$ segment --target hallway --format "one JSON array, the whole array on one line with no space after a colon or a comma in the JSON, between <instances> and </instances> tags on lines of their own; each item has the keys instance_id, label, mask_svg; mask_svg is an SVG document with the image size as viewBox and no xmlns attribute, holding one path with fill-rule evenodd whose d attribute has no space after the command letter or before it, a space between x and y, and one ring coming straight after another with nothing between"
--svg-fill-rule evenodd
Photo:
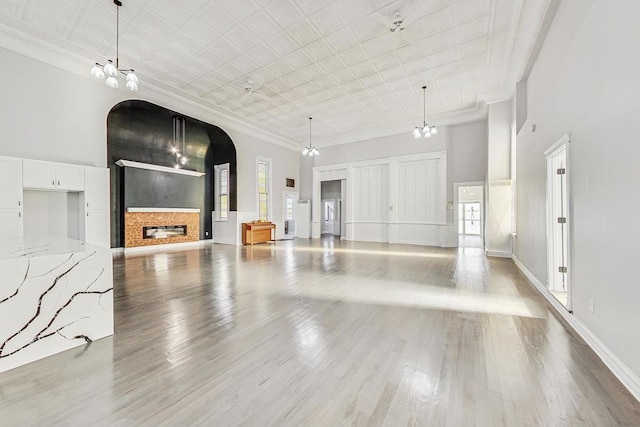
<instances>
[{"instance_id":1,"label":"hallway","mask_svg":"<svg viewBox=\"0 0 640 427\"><path fill-rule=\"evenodd\" d=\"M205 245L198 249L130 256L117 255L114 261L116 334L112 337L0 374L0 412L3 425L246 425L250 426L411 425L429 426L612 425L640 425L640 406L585 344L567 331L509 259L485 258L479 248L454 249L342 241L332 239L284 241L248 247Z\"/></svg>"}]
</instances>

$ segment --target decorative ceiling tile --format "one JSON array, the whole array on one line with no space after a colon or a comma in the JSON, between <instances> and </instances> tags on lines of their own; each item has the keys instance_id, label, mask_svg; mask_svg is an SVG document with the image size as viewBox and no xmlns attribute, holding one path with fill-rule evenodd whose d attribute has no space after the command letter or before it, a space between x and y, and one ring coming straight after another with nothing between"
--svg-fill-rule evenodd
<instances>
[{"instance_id":1,"label":"decorative ceiling tile","mask_svg":"<svg viewBox=\"0 0 640 427\"><path fill-rule=\"evenodd\" d=\"M460 0L454 7L454 12L458 23L464 22L487 15L489 15L491 6L491 0Z\"/></svg>"},{"instance_id":2,"label":"decorative ceiling tile","mask_svg":"<svg viewBox=\"0 0 640 427\"><path fill-rule=\"evenodd\" d=\"M319 79L324 76L324 73L322 69L315 64L311 64L299 70L299 72L307 78L307 80L315 80Z\"/></svg>"},{"instance_id":3,"label":"decorative ceiling tile","mask_svg":"<svg viewBox=\"0 0 640 427\"><path fill-rule=\"evenodd\" d=\"M214 52L225 60L228 61L240 55L243 51L229 40L230 39L225 38L221 38L214 42L213 44L209 45L209 49Z\"/></svg>"},{"instance_id":4,"label":"decorative ceiling tile","mask_svg":"<svg viewBox=\"0 0 640 427\"><path fill-rule=\"evenodd\" d=\"M265 40L282 30L281 27L276 23L263 11L258 11L244 21L245 27L262 40Z\"/></svg>"},{"instance_id":5,"label":"decorative ceiling tile","mask_svg":"<svg viewBox=\"0 0 640 427\"><path fill-rule=\"evenodd\" d=\"M323 59L335 54L334 50L330 46L328 43L321 39L310 43L304 48L307 55L311 58L316 62Z\"/></svg>"},{"instance_id":6,"label":"decorative ceiling tile","mask_svg":"<svg viewBox=\"0 0 640 427\"><path fill-rule=\"evenodd\" d=\"M378 56L389 52L395 49L396 47L394 38L396 35L392 33L386 33L386 32L381 35L368 40L362 44L365 50L370 57Z\"/></svg>"},{"instance_id":7,"label":"decorative ceiling tile","mask_svg":"<svg viewBox=\"0 0 640 427\"><path fill-rule=\"evenodd\" d=\"M322 60L317 62L317 65L323 69L326 74L330 74L343 69L346 68L346 64L344 62L340 57L336 55L332 55Z\"/></svg>"},{"instance_id":8,"label":"decorative ceiling tile","mask_svg":"<svg viewBox=\"0 0 640 427\"><path fill-rule=\"evenodd\" d=\"M13 0L8 0L0 2L0 14L10 17L14 18L18 18L22 15L23 7L23 3Z\"/></svg>"},{"instance_id":9,"label":"decorative ceiling tile","mask_svg":"<svg viewBox=\"0 0 640 427\"><path fill-rule=\"evenodd\" d=\"M344 62L348 65L352 65L360 63L369 58L361 46L354 46L354 47L344 51L340 55L340 56Z\"/></svg>"},{"instance_id":10,"label":"decorative ceiling tile","mask_svg":"<svg viewBox=\"0 0 640 427\"><path fill-rule=\"evenodd\" d=\"M346 26L337 31L334 32L325 37L326 41L331 45L336 52L341 52L345 50L355 46L359 43L357 38L353 32L350 26Z\"/></svg>"},{"instance_id":11,"label":"decorative ceiling tile","mask_svg":"<svg viewBox=\"0 0 640 427\"><path fill-rule=\"evenodd\" d=\"M337 8L335 4L330 4L309 16L309 19L315 27L319 30L322 35L326 35L334 31L339 29L345 25L345 20Z\"/></svg>"},{"instance_id":12,"label":"decorative ceiling tile","mask_svg":"<svg viewBox=\"0 0 640 427\"><path fill-rule=\"evenodd\" d=\"M259 45L248 51L248 54L254 59L264 65L268 64L279 59L281 57L273 51L265 42Z\"/></svg>"},{"instance_id":13,"label":"decorative ceiling tile","mask_svg":"<svg viewBox=\"0 0 640 427\"><path fill-rule=\"evenodd\" d=\"M319 38L320 34L308 20L302 20L287 30L287 33L290 37L297 45L298 47L302 47Z\"/></svg>"},{"instance_id":14,"label":"decorative ceiling tile","mask_svg":"<svg viewBox=\"0 0 640 427\"><path fill-rule=\"evenodd\" d=\"M464 42L478 38L487 35L489 31L489 25L490 19L489 14L485 16L462 24L457 25L456 28L458 42Z\"/></svg>"},{"instance_id":15,"label":"decorative ceiling tile","mask_svg":"<svg viewBox=\"0 0 640 427\"><path fill-rule=\"evenodd\" d=\"M517 43L521 51L513 53L508 42L516 37L535 37L532 29L523 36L517 30L520 21L504 26L514 15L513 2L486 0L256 0L152 0L126 0L120 12L120 57L125 66L135 68L144 84L169 89L178 98L182 95L216 111L264 125L286 140L304 140L306 116L311 113L323 118L318 133L328 140L344 140L344 135L373 134L398 126L397 122L422 115L421 85L428 85L427 112L454 114L462 108L474 107L478 93L496 93L512 84L504 80L507 74L494 64L507 64L515 57L524 58L526 43ZM46 35L46 43L77 57L85 54L87 65L115 57L115 8L110 1L62 0L1 0L0 11L3 25L16 24L12 31L32 39ZM405 31L390 32L395 12L400 13ZM526 22L541 22L541 16L527 16ZM246 92L248 81L256 93ZM496 38L497 32L511 31Z\"/></svg>"},{"instance_id":16,"label":"decorative ceiling tile","mask_svg":"<svg viewBox=\"0 0 640 427\"><path fill-rule=\"evenodd\" d=\"M261 40L256 36L249 31L246 26L242 25L237 25L226 33L224 36L225 38L236 46L242 51L246 51L260 44Z\"/></svg>"},{"instance_id":17,"label":"decorative ceiling tile","mask_svg":"<svg viewBox=\"0 0 640 427\"><path fill-rule=\"evenodd\" d=\"M211 2L210 4L198 13L199 18L215 30L218 34L223 34L238 25L238 21L218 6L215 2Z\"/></svg>"},{"instance_id":18,"label":"decorative ceiling tile","mask_svg":"<svg viewBox=\"0 0 640 427\"><path fill-rule=\"evenodd\" d=\"M283 56L288 54L298 48L294 42L284 33L279 33L268 39L267 43L278 55Z\"/></svg>"},{"instance_id":19,"label":"decorative ceiling tile","mask_svg":"<svg viewBox=\"0 0 640 427\"><path fill-rule=\"evenodd\" d=\"M307 56L304 50L300 49L292 52L284 57L285 61L292 65L296 69L300 69L305 67L313 63L312 59Z\"/></svg>"},{"instance_id":20,"label":"decorative ceiling tile","mask_svg":"<svg viewBox=\"0 0 640 427\"><path fill-rule=\"evenodd\" d=\"M289 0L276 0L269 4L269 7L265 9L265 13L271 17L275 23L284 29L289 27L297 23L304 18L304 15L295 4L296 3Z\"/></svg>"},{"instance_id":21,"label":"decorative ceiling tile","mask_svg":"<svg viewBox=\"0 0 640 427\"><path fill-rule=\"evenodd\" d=\"M433 54L444 50L453 48L457 46L457 37L456 33L455 28L451 28L429 37L424 39L426 53Z\"/></svg>"},{"instance_id":22,"label":"decorative ceiling tile","mask_svg":"<svg viewBox=\"0 0 640 427\"><path fill-rule=\"evenodd\" d=\"M429 37L441 32L455 27L455 20L453 11L451 7L445 8L429 15L428 19L424 19L420 21L416 21L416 23L419 28L422 37Z\"/></svg>"},{"instance_id":23,"label":"decorative ceiling tile","mask_svg":"<svg viewBox=\"0 0 640 427\"><path fill-rule=\"evenodd\" d=\"M182 6L180 2L172 0L154 0L153 8L152 11L165 21L170 22L177 27L181 27L190 18L192 11Z\"/></svg>"},{"instance_id":24,"label":"decorative ceiling tile","mask_svg":"<svg viewBox=\"0 0 640 427\"><path fill-rule=\"evenodd\" d=\"M458 58L457 48L453 48L447 49L428 56L428 62L430 67L433 68L441 66L447 64L455 62Z\"/></svg>"},{"instance_id":25,"label":"decorative ceiling tile","mask_svg":"<svg viewBox=\"0 0 640 427\"><path fill-rule=\"evenodd\" d=\"M199 62L205 65L210 69L216 69L226 62L225 58L224 58L217 53L212 51L208 49L203 49L205 50L200 51L195 59Z\"/></svg>"}]
</instances>

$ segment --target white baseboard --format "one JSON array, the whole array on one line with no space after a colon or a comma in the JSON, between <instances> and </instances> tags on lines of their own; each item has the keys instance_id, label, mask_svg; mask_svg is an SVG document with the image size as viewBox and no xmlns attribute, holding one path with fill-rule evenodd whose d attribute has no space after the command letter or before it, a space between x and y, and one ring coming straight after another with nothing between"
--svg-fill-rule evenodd
<instances>
[{"instance_id":1,"label":"white baseboard","mask_svg":"<svg viewBox=\"0 0 640 427\"><path fill-rule=\"evenodd\" d=\"M509 251L499 251L489 250L485 248L485 255L491 257L512 258L512 253Z\"/></svg>"},{"instance_id":2,"label":"white baseboard","mask_svg":"<svg viewBox=\"0 0 640 427\"><path fill-rule=\"evenodd\" d=\"M145 246L126 248L123 249L124 254L134 254L139 253L152 252L160 250L165 250L197 248L201 247L208 244L213 244L213 240L199 240L201 241L166 244Z\"/></svg>"},{"instance_id":3,"label":"white baseboard","mask_svg":"<svg viewBox=\"0 0 640 427\"><path fill-rule=\"evenodd\" d=\"M596 335L562 305L546 288L522 263L514 254L513 259L516 265L536 288L547 300L556 311L589 346L610 370L638 401L640 401L640 378L605 345Z\"/></svg>"}]
</instances>

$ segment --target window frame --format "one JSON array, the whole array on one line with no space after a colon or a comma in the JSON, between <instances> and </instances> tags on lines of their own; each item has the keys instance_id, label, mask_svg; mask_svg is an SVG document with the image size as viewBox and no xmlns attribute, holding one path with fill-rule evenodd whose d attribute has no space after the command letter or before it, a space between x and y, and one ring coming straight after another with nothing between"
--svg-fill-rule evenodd
<instances>
[{"instance_id":1,"label":"window frame","mask_svg":"<svg viewBox=\"0 0 640 427\"><path fill-rule=\"evenodd\" d=\"M273 183L272 174L272 160L264 157L257 157L255 170L256 172L256 204L258 219L265 221L270 221L272 217L272 181ZM266 164L266 183L265 187L266 193L261 193L260 190L259 175L260 173L259 169L261 163ZM261 217L260 204L260 198L261 194L266 194L266 217Z\"/></svg>"},{"instance_id":2,"label":"window frame","mask_svg":"<svg viewBox=\"0 0 640 427\"><path fill-rule=\"evenodd\" d=\"M214 209L216 213L216 221L221 221L225 222L229 221L229 198L230 192L229 190L230 182L229 163L224 163L226 164L214 165L215 181L215 200ZM221 201L221 197L226 195L227 201L226 215L227 216L223 217L222 212ZM222 193L222 181L221 176L223 172L226 172L227 178L226 193Z\"/></svg>"}]
</instances>

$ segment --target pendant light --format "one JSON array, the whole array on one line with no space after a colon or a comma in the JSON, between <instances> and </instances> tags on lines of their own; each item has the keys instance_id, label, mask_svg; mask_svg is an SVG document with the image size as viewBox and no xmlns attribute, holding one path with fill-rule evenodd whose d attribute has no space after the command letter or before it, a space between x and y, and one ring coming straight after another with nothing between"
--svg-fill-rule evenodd
<instances>
[{"instance_id":1,"label":"pendant light","mask_svg":"<svg viewBox=\"0 0 640 427\"><path fill-rule=\"evenodd\" d=\"M425 139L426 138L431 138L431 136L437 134L437 130L436 126L429 126L426 122L426 86L423 86L423 125L415 127L413 131L413 135L415 139L420 139L423 135Z\"/></svg>"},{"instance_id":2,"label":"pendant light","mask_svg":"<svg viewBox=\"0 0 640 427\"><path fill-rule=\"evenodd\" d=\"M171 148L171 152L175 157L175 168L179 169L188 163L188 159L186 155L186 119L177 115L172 117L173 123L173 144Z\"/></svg>"},{"instance_id":3,"label":"pendant light","mask_svg":"<svg viewBox=\"0 0 640 427\"><path fill-rule=\"evenodd\" d=\"M103 65L97 62L95 64L91 70L91 76L101 80L106 78L106 85L112 88L118 88L119 84L116 78L119 74L125 75L126 88L132 91L137 91L139 80L133 69L119 69L119 9L122 5L121 0L113 0L113 2L116 6L116 54L115 63L110 59Z\"/></svg>"},{"instance_id":4,"label":"pendant light","mask_svg":"<svg viewBox=\"0 0 640 427\"><path fill-rule=\"evenodd\" d=\"M311 123L312 117L309 117L309 146L304 148L302 152L302 155L309 156L311 156L310 157L319 155L319 152L316 147L312 147L311 142Z\"/></svg>"}]
</instances>

